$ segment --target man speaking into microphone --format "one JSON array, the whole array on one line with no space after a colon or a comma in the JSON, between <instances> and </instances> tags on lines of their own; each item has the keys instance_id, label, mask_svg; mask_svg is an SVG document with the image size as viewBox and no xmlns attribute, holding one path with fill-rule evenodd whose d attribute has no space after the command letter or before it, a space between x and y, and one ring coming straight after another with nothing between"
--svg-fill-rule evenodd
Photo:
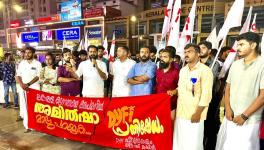
<instances>
[{"instance_id":1,"label":"man speaking into microphone","mask_svg":"<svg viewBox=\"0 0 264 150\"><path fill-rule=\"evenodd\" d=\"M104 97L104 80L107 80L108 75L107 70L106 64L103 62L97 59L98 55L98 49L96 46L92 45L91 44L88 48L88 53L89 59L85 61L81 62L77 70L73 66L73 68L71 71L71 72L75 78L81 78L79 77L83 76L83 86L82 93L83 97Z\"/></svg>"}]
</instances>

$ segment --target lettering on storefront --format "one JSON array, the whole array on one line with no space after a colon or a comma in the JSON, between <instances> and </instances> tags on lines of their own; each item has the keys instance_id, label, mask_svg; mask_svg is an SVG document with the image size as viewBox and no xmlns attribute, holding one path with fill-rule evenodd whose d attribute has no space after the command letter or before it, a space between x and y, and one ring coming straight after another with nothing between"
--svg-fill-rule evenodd
<instances>
[{"instance_id":1,"label":"lettering on storefront","mask_svg":"<svg viewBox=\"0 0 264 150\"><path fill-rule=\"evenodd\" d=\"M78 32L76 31L69 30L71 31L64 31L62 32L63 36L67 36L78 35Z\"/></svg>"},{"instance_id":2,"label":"lettering on storefront","mask_svg":"<svg viewBox=\"0 0 264 150\"><path fill-rule=\"evenodd\" d=\"M164 17L164 12L166 8L165 7L163 8L155 9L151 11L144 12L143 14L144 18L160 17ZM197 13L203 13L207 14L209 13L213 13L214 9L214 7L213 3L208 4L208 3L206 4L198 4L197 6L197 10L196 8ZM183 5L182 8L182 14L184 15L186 15L190 12L192 5L188 4L189 5ZM220 12L218 11L224 12L224 6L222 7L218 7L216 8L216 12ZM216 4L217 6L219 5L217 4Z\"/></svg>"},{"instance_id":3,"label":"lettering on storefront","mask_svg":"<svg viewBox=\"0 0 264 150\"><path fill-rule=\"evenodd\" d=\"M146 16L147 18L157 16L161 16L162 15L163 17L164 13L164 10L159 10L155 11L146 13Z\"/></svg>"}]
</instances>

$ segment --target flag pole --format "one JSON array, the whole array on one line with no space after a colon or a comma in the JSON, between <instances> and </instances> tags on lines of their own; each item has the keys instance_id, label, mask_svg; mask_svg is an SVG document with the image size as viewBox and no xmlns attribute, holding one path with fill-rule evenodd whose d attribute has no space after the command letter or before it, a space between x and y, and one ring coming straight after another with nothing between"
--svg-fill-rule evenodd
<instances>
[{"instance_id":1,"label":"flag pole","mask_svg":"<svg viewBox=\"0 0 264 150\"><path fill-rule=\"evenodd\" d=\"M225 41L227 36L225 36L221 43L221 44L218 49L217 52L217 53L212 64L211 68L212 70L214 66L220 53L220 51Z\"/></svg>"}]
</instances>

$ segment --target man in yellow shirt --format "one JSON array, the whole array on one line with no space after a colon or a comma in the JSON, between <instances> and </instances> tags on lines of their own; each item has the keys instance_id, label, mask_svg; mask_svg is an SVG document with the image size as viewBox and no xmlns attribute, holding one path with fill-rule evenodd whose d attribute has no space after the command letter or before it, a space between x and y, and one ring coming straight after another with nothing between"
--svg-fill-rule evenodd
<instances>
[{"instance_id":1,"label":"man in yellow shirt","mask_svg":"<svg viewBox=\"0 0 264 150\"><path fill-rule=\"evenodd\" d=\"M212 97L213 74L210 68L200 62L199 57L200 49L198 45L190 43L186 45L184 49L185 61L188 64L180 70L179 80L178 85L178 96L176 118L174 129L173 149L178 150L203 150L204 121L206 118L208 107Z\"/></svg>"}]
</instances>

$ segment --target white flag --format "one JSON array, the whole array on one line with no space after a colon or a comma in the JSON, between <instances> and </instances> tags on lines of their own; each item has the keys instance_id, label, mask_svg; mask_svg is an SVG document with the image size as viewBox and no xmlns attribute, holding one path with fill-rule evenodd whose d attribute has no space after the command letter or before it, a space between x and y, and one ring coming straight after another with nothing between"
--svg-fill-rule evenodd
<instances>
[{"instance_id":1,"label":"white flag","mask_svg":"<svg viewBox=\"0 0 264 150\"><path fill-rule=\"evenodd\" d=\"M170 28L170 22L172 14L173 2L175 0L169 0L169 1L164 13L164 20L162 32L162 39L163 39L165 38L167 33L169 32Z\"/></svg>"},{"instance_id":2,"label":"white flag","mask_svg":"<svg viewBox=\"0 0 264 150\"><path fill-rule=\"evenodd\" d=\"M77 51L81 51L83 47L83 39L82 39L79 44Z\"/></svg>"},{"instance_id":3,"label":"white flag","mask_svg":"<svg viewBox=\"0 0 264 150\"><path fill-rule=\"evenodd\" d=\"M236 55L236 50L235 50L237 46L237 41L236 41L233 46L228 55L224 63L219 75L219 78L224 78L225 75L227 71L228 70L235 59ZM240 34L241 34L245 33L249 31L251 18L252 14L252 7L250 7L246 20L240 32Z\"/></svg>"},{"instance_id":4,"label":"white flag","mask_svg":"<svg viewBox=\"0 0 264 150\"><path fill-rule=\"evenodd\" d=\"M257 13L255 13L254 16L254 18L250 28L251 33L252 32L256 32L257 29L256 24L256 19Z\"/></svg>"},{"instance_id":5,"label":"white flag","mask_svg":"<svg viewBox=\"0 0 264 150\"><path fill-rule=\"evenodd\" d=\"M173 13L171 23L171 29L168 41L168 46L175 46L173 47L177 48L179 40L180 28L180 18L182 10L181 9L181 0L176 0L173 7Z\"/></svg>"},{"instance_id":6,"label":"white flag","mask_svg":"<svg viewBox=\"0 0 264 150\"><path fill-rule=\"evenodd\" d=\"M228 33L231 28L241 26L242 16L243 16L244 4L244 0L235 0L235 1L229 11L225 20L224 24L220 30L218 34L218 41L222 40L223 39L227 36Z\"/></svg>"},{"instance_id":7,"label":"white flag","mask_svg":"<svg viewBox=\"0 0 264 150\"><path fill-rule=\"evenodd\" d=\"M115 42L116 44L115 37L115 33L114 31L111 45L109 58L109 62L113 62L114 61L115 47Z\"/></svg>"},{"instance_id":8,"label":"white flag","mask_svg":"<svg viewBox=\"0 0 264 150\"><path fill-rule=\"evenodd\" d=\"M17 48L21 49L22 47L23 49L23 44L21 40L21 34L22 33L16 35L16 42Z\"/></svg>"},{"instance_id":9,"label":"white flag","mask_svg":"<svg viewBox=\"0 0 264 150\"><path fill-rule=\"evenodd\" d=\"M219 41L217 41L217 34L216 27L214 27L214 28L210 34L207 38L206 41L211 42L212 43L212 47L213 49L217 49L218 47Z\"/></svg>"},{"instance_id":10,"label":"white flag","mask_svg":"<svg viewBox=\"0 0 264 150\"><path fill-rule=\"evenodd\" d=\"M180 56L181 56L182 59L184 59L184 47L189 43L190 43L193 36L193 32L195 19L196 5L197 0L194 0L194 2L192 6L191 10L188 17L187 17L185 21L185 25L181 34L180 35L179 43L177 49L176 54Z\"/></svg>"},{"instance_id":11,"label":"white flag","mask_svg":"<svg viewBox=\"0 0 264 150\"><path fill-rule=\"evenodd\" d=\"M264 54L264 33L262 34L261 47L261 55L263 58Z\"/></svg>"},{"instance_id":12,"label":"white flag","mask_svg":"<svg viewBox=\"0 0 264 150\"><path fill-rule=\"evenodd\" d=\"M103 43L103 47L105 48L103 56L104 58L108 59L108 44L107 37L106 35Z\"/></svg>"},{"instance_id":13,"label":"white flag","mask_svg":"<svg viewBox=\"0 0 264 150\"><path fill-rule=\"evenodd\" d=\"M88 50L88 46L89 48L90 43L88 39L88 29L85 33L84 38L84 48L87 52Z\"/></svg>"},{"instance_id":14,"label":"white flag","mask_svg":"<svg viewBox=\"0 0 264 150\"><path fill-rule=\"evenodd\" d=\"M63 38L63 43L62 48L67 48L67 42L65 38L65 35Z\"/></svg>"}]
</instances>

